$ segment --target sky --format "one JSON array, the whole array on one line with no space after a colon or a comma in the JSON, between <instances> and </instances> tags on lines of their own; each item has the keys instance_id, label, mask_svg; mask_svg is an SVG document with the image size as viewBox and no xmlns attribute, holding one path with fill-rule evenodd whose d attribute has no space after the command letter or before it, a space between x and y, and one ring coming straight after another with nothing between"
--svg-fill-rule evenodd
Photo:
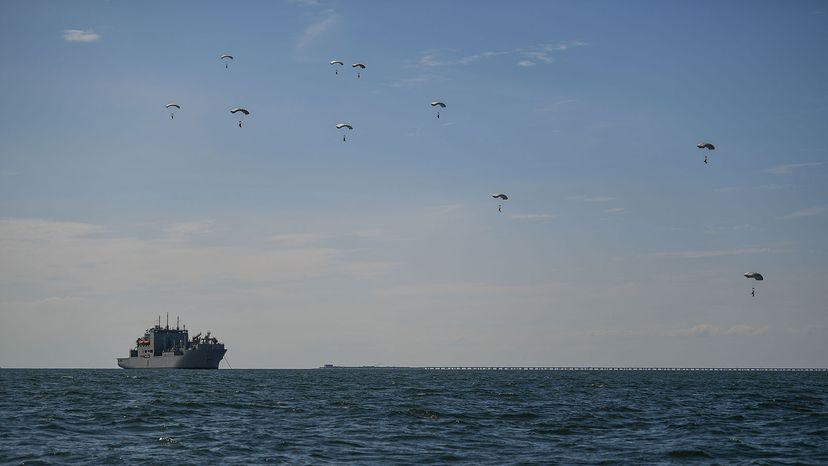
<instances>
[{"instance_id":1,"label":"sky","mask_svg":"<svg viewBox=\"0 0 828 466\"><path fill-rule=\"evenodd\" d=\"M334 0L218 2L8 1L0 6L0 367L111 367L158 317L178 317L194 332L209 330L228 346L227 360L233 368L310 368L329 363L343 365L432 365L760 367L828 367L828 32L828 4L816 1L556 1L350 2ZM240 129L233 107L251 110ZM764 274L762 283L742 277L751 270ZM354 126L343 143L339 121ZM714 152L697 149L699 142L715 143ZM439 119L431 101L446 102ZM179 103L174 120L164 105ZM349 64L365 63L360 78ZM331 59L345 62L336 75Z\"/></svg>"}]
</instances>

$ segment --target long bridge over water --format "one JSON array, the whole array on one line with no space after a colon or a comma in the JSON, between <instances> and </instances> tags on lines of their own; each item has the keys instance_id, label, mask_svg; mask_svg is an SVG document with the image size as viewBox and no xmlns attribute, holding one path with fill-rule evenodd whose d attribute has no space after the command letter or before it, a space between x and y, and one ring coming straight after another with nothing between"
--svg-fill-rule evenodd
<instances>
[{"instance_id":1,"label":"long bridge over water","mask_svg":"<svg viewBox=\"0 0 828 466\"><path fill-rule=\"evenodd\" d=\"M394 369L440 371L662 371L685 372L828 372L828 368L820 367L663 367L629 366L620 367L616 366L465 366L370 366L339 366L327 364L322 369Z\"/></svg>"}]
</instances>

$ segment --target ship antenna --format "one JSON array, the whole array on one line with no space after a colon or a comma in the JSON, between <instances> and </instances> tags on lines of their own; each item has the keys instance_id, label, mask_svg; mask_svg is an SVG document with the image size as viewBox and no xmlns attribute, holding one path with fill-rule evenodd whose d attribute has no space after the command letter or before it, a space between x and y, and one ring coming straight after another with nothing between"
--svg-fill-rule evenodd
<instances>
[{"instance_id":1,"label":"ship antenna","mask_svg":"<svg viewBox=\"0 0 828 466\"><path fill-rule=\"evenodd\" d=\"M180 323L180 319L178 315L176 318L176 330L179 330Z\"/></svg>"},{"instance_id":2,"label":"ship antenna","mask_svg":"<svg viewBox=\"0 0 828 466\"><path fill-rule=\"evenodd\" d=\"M166 316L166 329L169 330L169 314L167 311Z\"/></svg>"}]
</instances>

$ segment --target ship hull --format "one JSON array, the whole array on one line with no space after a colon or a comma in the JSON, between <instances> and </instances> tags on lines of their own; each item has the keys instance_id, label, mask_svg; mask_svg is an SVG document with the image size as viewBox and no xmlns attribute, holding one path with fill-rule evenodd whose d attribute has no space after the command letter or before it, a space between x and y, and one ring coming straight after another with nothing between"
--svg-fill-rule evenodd
<instances>
[{"instance_id":1,"label":"ship hull","mask_svg":"<svg viewBox=\"0 0 828 466\"><path fill-rule=\"evenodd\" d=\"M220 347L210 348L209 346L193 349L186 350L181 354L165 353L159 356L118 358L117 361L119 367L126 369L217 369L226 351L221 344Z\"/></svg>"}]
</instances>

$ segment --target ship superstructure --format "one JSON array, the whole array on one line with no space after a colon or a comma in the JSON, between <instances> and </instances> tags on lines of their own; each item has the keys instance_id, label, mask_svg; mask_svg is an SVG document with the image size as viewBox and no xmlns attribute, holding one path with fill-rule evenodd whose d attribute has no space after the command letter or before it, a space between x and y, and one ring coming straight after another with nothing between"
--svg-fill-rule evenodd
<instances>
[{"instance_id":1,"label":"ship superstructure","mask_svg":"<svg viewBox=\"0 0 828 466\"><path fill-rule=\"evenodd\" d=\"M118 358L117 362L120 367L127 369L144 369L161 368L184 369L217 369L226 351L223 343L219 343L217 339L208 332L203 337L200 332L190 339L186 327L180 329L178 321L175 328L170 328L168 317L166 326L161 327L159 315L158 323L153 327L146 330L145 334L137 339L127 358Z\"/></svg>"}]
</instances>

